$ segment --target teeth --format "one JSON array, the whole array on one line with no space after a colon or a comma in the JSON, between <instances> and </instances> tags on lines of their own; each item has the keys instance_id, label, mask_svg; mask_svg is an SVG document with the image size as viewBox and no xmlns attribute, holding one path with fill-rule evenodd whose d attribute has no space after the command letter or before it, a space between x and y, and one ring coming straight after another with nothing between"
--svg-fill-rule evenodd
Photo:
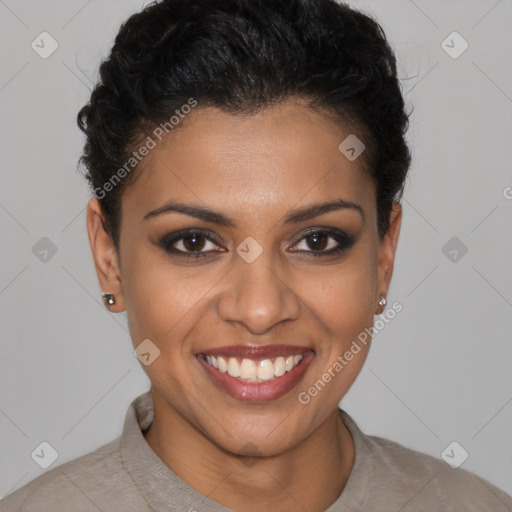
<instances>
[{"instance_id":1,"label":"teeth","mask_svg":"<svg viewBox=\"0 0 512 512\"><path fill-rule=\"evenodd\" d=\"M218 364L218 368L220 372L226 373L227 371L227 363L225 359L221 356L220 355L217 359ZM214 358L215 360L215 357Z\"/></svg>"},{"instance_id":2,"label":"teeth","mask_svg":"<svg viewBox=\"0 0 512 512\"><path fill-rule=\"evenodd\" d=\"M228 364L227 367L227 372L230 376L235 377L240 377L240 365L237 360L237 359L233 358L229 358Z\"/></svg>"},{"instance_id":3,"label":"teeth","mask_svg":"<svg viewBox=\"0 0 512 512\"><path fill-rule=\"evenodd\" d=\"M257 370L255 362L249 359L243 359L240 366L240 377L244 379L252 379L256 378Z\"/></svg>"},{"instance_id":4,"label":"teeth","mask_svg":"<svg viewBox=\"0 0 512 512\"><path fill-rule=\"evenodd\" d=\"M271 360L266 359L259 362L257 369L257 375L258 379L266 381L274 378L274 365Z\"/></svg>"},{"instance_id":5,"label":"teeth","mask_svg":"<svg viewBox=\"0 0 512 512\"><path fill-rule=\"evenodd\" d=\"M256 361L246 358L242 359L240 363L236 357L225 358L221 356L216 356L206 355L206 362L223 373L226 373L233 377L249 382L262 382L272 380L283 375L291 370L300 363L304 355L291 355L286 357L280 356L274 359L265 359Z\"/></svg>"},{"instance_id":6,"label":"teeth","mask_svg":"<svg viewBox=\"0 0 512 512\"><path fill-rule=\"evenodd\" d=\"M284 357L277 357L274 363L274 376L279 377L285 374L286 370L286 365Z\"/></svg>"}]
</instances>

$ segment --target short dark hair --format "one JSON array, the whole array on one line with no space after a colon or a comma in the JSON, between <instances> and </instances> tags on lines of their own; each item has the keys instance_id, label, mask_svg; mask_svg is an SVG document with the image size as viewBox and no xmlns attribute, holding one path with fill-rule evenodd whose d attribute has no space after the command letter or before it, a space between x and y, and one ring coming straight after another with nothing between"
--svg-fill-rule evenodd
<instances>
[{"instance_id":1,"label":"short dark hair","mask_svg":"<svg viewBox=\"0 0 512 512\"><path fill-rule=\"evenodd\" d=\"M253 113L292 97L304 98L311 107L324 110L341 121L355 124L363 134L366 147L364 161L376 187L378 232L381 238L388 231L392 202L401 198L411 158L405 139L409 116L406 112L397 74L395 57L381 26L369 16L333 0L164 0L150 4L122 24L110 54L101 64L98 81L87 104L78 112L78 125L87 137L80 161L86 168L86 177L93 191L100 190L127 161L135 147L147 134L148 127L164 122L192 98L201 106L213 106L230 113ZM119 248L120 202L122 191L136 175L132 172L100 198L105 228Z\"/></svg>"}]
</instances>

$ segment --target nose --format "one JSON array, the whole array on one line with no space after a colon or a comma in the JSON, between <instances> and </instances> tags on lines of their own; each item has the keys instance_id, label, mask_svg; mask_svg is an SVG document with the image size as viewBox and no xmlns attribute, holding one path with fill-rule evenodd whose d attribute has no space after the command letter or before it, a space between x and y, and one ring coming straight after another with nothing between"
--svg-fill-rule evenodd
<instances>
[{"instance_id":1,"label":"nose","mask_svg":"<svg viewBox=\"0 0 512 512\"><path fill-rule=\"evenodd\" d=\"M224 290L218 302L218 312L220 317L227 322L240 324L252 334L257 335L264 334L281 322L298 319L301 308L300 301L293 290L292 283L286 282L278 273L277 268L272 268L270 258L265 257L265 251L254 262L248 263L239 258L234 261L235 268L228 274L229 284Z\"/></svg>"}]
</instances>

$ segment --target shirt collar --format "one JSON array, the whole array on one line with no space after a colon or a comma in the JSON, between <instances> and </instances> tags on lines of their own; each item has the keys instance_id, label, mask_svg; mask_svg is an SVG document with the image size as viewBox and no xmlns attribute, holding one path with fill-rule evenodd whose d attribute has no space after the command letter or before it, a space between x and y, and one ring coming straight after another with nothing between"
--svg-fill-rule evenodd
<instances>
[{"instance_id":1,"label":"shirt collar","mask_svg":"<svg viewBox=\"0 0 512 512\"><path fill-rule=\"evenodd\" d=\"M156 512L167 512L172 509L194 512L236 512L221 505L198 492L189 485L164 464L145 440L143 434L150 426L154 417L154 412L151 392L147 391L132 401L126 414L121 440L121 452L124 465L152 509ZM348 413L339 408L340 416L353 437L355 446L355 460L350 476L343 491L337 500L324 512L350 512L359 510L367 494L373 464L371 448L365 436Z\"/></svg>"}]
</instances>

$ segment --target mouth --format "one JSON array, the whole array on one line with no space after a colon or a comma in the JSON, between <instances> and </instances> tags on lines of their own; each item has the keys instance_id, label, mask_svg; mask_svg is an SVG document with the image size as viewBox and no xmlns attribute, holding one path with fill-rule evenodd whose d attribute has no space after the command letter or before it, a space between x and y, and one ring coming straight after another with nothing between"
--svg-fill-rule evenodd
<instances>
[{"instance_id":1,"label":"mouth","mask_svg":"<svg viewBox=\"0 0 512 512\"><path fill-rule=\"evenodd\" d=\"M307 347L284 345L274 345L260 346L247 345L243 346L231 346L207 350L197 354L196 358L216 385L237 400L257 401L265 401L277 399L297 385L315 354L313 350Z\"/></svg>"}]
</instances>

